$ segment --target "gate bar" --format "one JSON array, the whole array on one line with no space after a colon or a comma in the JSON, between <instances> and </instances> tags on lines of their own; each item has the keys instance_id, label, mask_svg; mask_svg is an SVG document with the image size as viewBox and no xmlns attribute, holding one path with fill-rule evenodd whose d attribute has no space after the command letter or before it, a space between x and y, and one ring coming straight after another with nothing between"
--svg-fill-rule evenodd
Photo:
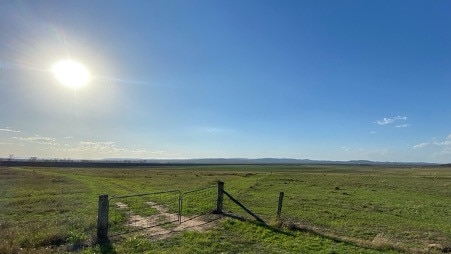
<instances>
[{"instance_id":1,"label":"gate bar","mask_svg":"<svg viewBox=\"0 0 451 254\"><path fill-rule=\"evenodd\" d=\"M243 209L252 216L258 221L266 225L266 223L259 217L257 215L247 208L232 196L224 190L223 189L223 193L227 195L229 198Z\"/></svg>"},{"instance_id":2,"label":"gate bar","mask_svg":"<svg viewBox=\"0 0 451 254\"><path fill-rule=\"evenodd\" d=\"M148 195L161 194L176 192L179 192L177 193L181 194L181 191L179 190L171 190L167 191L163 191L150 193L138 194L129 195L119 196L113 196L109 199L122 198L135 197Z\"/></svg>"}]
</instances>

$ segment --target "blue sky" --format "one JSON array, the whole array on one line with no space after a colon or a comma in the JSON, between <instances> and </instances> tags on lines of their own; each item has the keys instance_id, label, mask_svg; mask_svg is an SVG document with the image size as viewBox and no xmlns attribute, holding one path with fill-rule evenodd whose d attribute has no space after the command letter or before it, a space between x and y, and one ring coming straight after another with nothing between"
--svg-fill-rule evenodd
<instances>
[{"instance_id":1,"label":"blue sky","mask_svg":"<svg viewBox=\"0 0 451 254\"><path fill-rule=\"evenodd\" d=\"M451 28L451 1L198 1L50 1L3 1L0 11L0 157L4 157L75 158L95 159L102 158L262 158L267 157L336 160L417 161L451 163ZM93 77L87 86L75 89L60 85L50 70L55 61L70 58L85 64Z\"/></svg>"}]
</instances>

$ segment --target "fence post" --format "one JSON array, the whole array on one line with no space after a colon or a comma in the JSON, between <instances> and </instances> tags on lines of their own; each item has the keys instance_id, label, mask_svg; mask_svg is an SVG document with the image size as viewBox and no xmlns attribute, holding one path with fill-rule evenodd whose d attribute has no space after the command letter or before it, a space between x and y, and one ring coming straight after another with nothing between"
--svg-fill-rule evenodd
<instances>
[{"instance_id":1,"label":"fence post","mask_svg":"<svg viewBox=\"0 0 451 254\"><path fill-rule=\"evenodd\" d=\"M179 204L178 215L178 221L180 225L182 222L182 211L183 199L183 195L179 190L179 202L178 206Z\"/></svg>"},{"instance_id":2,"label":"fence post","mask_svg":"<svg viewBox=\"0 0 451 254\"><path fill-rule=\"evenodd\" d=\"M277 214L277 219L280 220L282 207L283 200L284 194L284 192L280 192L279 197L278 205Z\"/></svg>"},{"instance_id":3,"label":"fence post","mask_svg":"<svg viewBox=\"0 0 451 254\"><path fill-rule=\"evenodd\" d=\"M101 195L99 197L98 204L98 208L97 229L97 242L100 243L104 243L108 241L108 218L109 204L108 195Z\"/></svg>"},{"instance_id":4,"label":"fence post","mask_svg":"<svg viewBox=\"0 0 451 254\"><path fill-rule=\"evenodd\" d=\"M223 200L224 186L224 182L220 181L218 181L218 190L217 203L217 207L215 212L219 214L221 214L223 210Z\"/></svg>"}]
</instances>

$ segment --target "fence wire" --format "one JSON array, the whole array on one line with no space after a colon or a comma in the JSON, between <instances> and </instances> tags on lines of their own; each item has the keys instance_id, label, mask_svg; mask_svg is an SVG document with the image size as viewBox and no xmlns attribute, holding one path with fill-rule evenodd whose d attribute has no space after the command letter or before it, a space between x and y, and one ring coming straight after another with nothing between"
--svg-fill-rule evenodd
<instances>
[{"instance_id":1,"label":"fence wire","mask_svg":"<svg viewBox=\"0 0 451 254\"><path fill-rule=\"evenodd\" d=\"M193 218L212 213L216 206L217 193L217 189L216 185L212 185L214 186L210 186L189 191L183 193L181 201L181 209L182 213L181 222L184 222Z\"/></svg>"}]
</instances>

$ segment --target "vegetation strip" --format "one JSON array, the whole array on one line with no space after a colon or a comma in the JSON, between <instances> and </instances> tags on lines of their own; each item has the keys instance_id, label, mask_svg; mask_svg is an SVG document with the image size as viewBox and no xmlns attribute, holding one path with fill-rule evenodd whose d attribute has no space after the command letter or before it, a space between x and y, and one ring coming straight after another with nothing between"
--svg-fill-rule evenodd
<instances>
[{"instance_id":1,"label":"vegetation strip","mask_svg":"<svg viewBox=\"0 0 451 254\"><path fill-rule=\"evenodd\" d=\"M296 253L329 252L346 253L413 252L417 251L432 252L448 251L451 244L451 213L451 203L447 201L451 195L451 167L436 168L349 166L280 165L276 166L228 166L167 167L159 168L41 168L0 167L0 253L58 253L77 250L86 253L101 252L102 248L119 253L144 253L148 252L175 253L201 252L202 248L211 252L275 252ZM276 215L278 195L282 190L285 194L281 220L306 228L318 229L317 234L310 232L292 231L296 237L282 234L246 222L220 221L216 227L203 232L182 232L165 239L151 241L139 232L125 235L106 245L92 245L96 230L97 196L106 193L116 197L143 192L149 193L164 191L175 187L183 192L202 186L214 185L219 179L225 182L227 189L236 199L252 208L254 213L271 225L277 225ZM208 196L186 195L187 210L192 217L213 210L215 206L215 194L207 201ZM127 217L118 210L109 218L114 228L126 227ZM148 205L135 203L140 215L145 216ZM243 209L232 211L239 215L246 214ZM173 214L174 208L169 203L168 207ZM211 189L205 193L209 195L215 192ZM227 198L224 205L228 208Z\"/></svg>"}]
</instances>

